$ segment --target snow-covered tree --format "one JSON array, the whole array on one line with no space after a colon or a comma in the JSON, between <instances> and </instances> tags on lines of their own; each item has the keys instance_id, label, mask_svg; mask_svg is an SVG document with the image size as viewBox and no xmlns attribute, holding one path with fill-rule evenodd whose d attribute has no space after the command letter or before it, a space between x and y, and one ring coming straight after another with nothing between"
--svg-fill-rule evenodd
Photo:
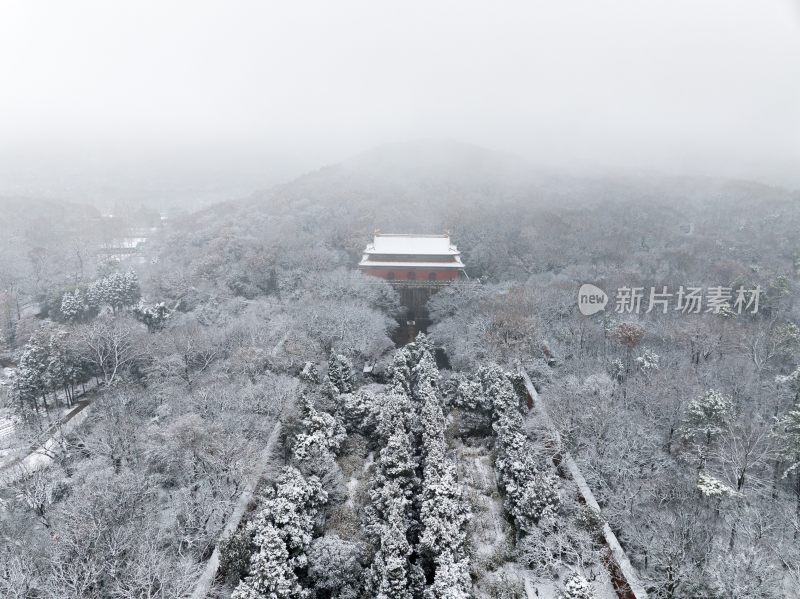
<instances>
[{"instance_id":1,"label":"snow-covered tree","mask_svg":"<svg viewBox=\"0 0 800 599\"><path fill-rule=\"evenodd\" d=\"M798 487L800 487L800 403L797 403L779 420L775 430L775 435L778 441L778 447L780 456L789 464L783 476L787 476L790 472L797 471L798 481ZM800 501L800 495L797 500Z\"/></svg>"},{"instance_id":2,"label":"snow-covered tree","mask_svg":"<svg viewBox=\"0 0 800 599\"><path fill-rule=\"evenodd\" d=\"M412 382L411 367L409 366L410 356L405 347L395 352L392 357L392 361L387 370L390 380L390 385L393 391L410 397L412 391L411 388Z\"/></svg>"},{"instance_id":3,"label":"snow-covered tree","mask_svg":"<svg viewBox=\"0 0 800 599\"><path fill-rule=\"evenodd\" d=\"M134 271L123 272L114 272L91 283L87 291L87 302L90 307L99 308L105 305L111 306L113 311L116 312L123 308L136 305L140 298L140 288L138 278Z\"/></svg>"},{"instance_id":4,"label":"snow-covered tree","mask_svg":"<svg viewBox=\"0 0 800 599\"><path fill-rule=\"evenodd\" d=\"M781 386L789 390L793 394L795 401L800 402L800 365L793 372L788 375L775 377L776 383Z\"/></svg>"},{"instance_id":5,"label":"snow-covered tree","mask_svg":"<svg viewBox=\"0 0 800 599\"><path fill-rule=\"evenodd\" d=\"M350 360L345 356L337 353L331 348L328 364L328 369L324 386L325 392L332 396L347 393L352 393L353 389L353 369Z\"/></svg>"},{"instance_id":6,"label":"snow-covered tree","mask_svg":"<svg viewBox=\"0 0 800 599\"><path fill-rule=\"evenodd\" d=\"M461 485L457 481L455 468L448 458L440 464L426 466L422 494L421 515L422 533L420 537L420 548L431 556L438 557L446 552L461 559L465 554L465 530L470 517L468 506L464 497Z\"/></svg>"},{"instance_id":7,"label":"snow-covered tree","mask_svg":"<svg viewBox=\"0 0 800 599\"><path fill-rule=\"evenodd\" d=\"M171 313L164 302L148 305L141 301L131 310L134 318L146 325L148 329L151 333L162 329L165 325Z\"/></svg>"},{"instance_id":8,"label":"snow-covered tree","mask_svg":"<svg viewBox=\"0 0 800 599\"><path fill-rule=\"evenodd\" d=\"M32 336L24 348L12 381L12 390L21 402L30 402L33 408L37 409L39 397L43 399L45 408L47 407L46 398L48 387L48 379L47 375L49 359L48 345L45 336L40 332Z\"/></svg>"},{"instance_id":9,"label":"snow-covered tree","mask_svg":"<svg viewBox=\"0 0 800 599\"><path fill-rule=\"evenodd\" d=\"M380 538L380 545L372 564L369 578L373 596L377 599L412 599L411 565L408 558L411 553L411 548L406 537L406 532L401 520L396 517L382 527Z\"/></svg>"},{"instance_id":10,"label":"snow-covered tree","mask_svg":"<svg viewBox=\"0 0 800 599\"><path fill-rule=\"evenodd\" d=\"M699 491L706 497L713 497L734 496L738 494L736 490L714 477L706 473L701 471L698 476L698 480L696 486Z\"/></svg>"},{"instance_id":11,"label":"snow-covered tree","mask_svg":"<svg viewBox=\"0 0 800 599\"><path fill-rule=\"evenodd\" d=\"M507 430L501 421L497 428L499 445L496 466L500 481L505 491L507 508L514 518L519 529L526 530L535 524L544 516L555 511L560 503L557 478L553 472L541 468L537 465L525 436L517 430Z\"/></svg>"},{"instance_id":12,"label":"snow-covered tree","mask_svg":"<svg viewBox=\"0 0 800 599\"><path fill-rule=\"evenodd\" d=\"M687 438L698 437L703 439L706 445L710 445L713 439L721 433L733 415L733 406L731 400L718 391L712 389L690 402L687 408L685 423L685 431Z\"/></svg>"},{"instance_id":13,"label":"snow-covered tree","mask_svg":"<svg viewBox=\"0 0 800 599\"><path fill-rule=\"evenodd\" d=\"M303 451L303 445L310 443L310 438L317 437L326 448L333 453L338 452L341 443L346 436L346 432L342 424L331 414L317 410L308 396L303 395L300 399L300 413L301 417L300 424L302 432L297 435L294 451L296 456Z\"/></svg>"},{"instance_id":14,"label":"snow-covered tree","mask_svg":"<svg viewBox=\"0 0 800 599\"><path fill-rule=\"evenodd\" d=\"M363 389L359 389L353 393L343 394L340 398L343 408L344 423L349 431L357 431L364 435L369 436L373 434L377 426L380 412L380 402L379 398L375 393Z\"/></svg>"},{"instance_id":15,"label":"snow-covered tree","mask_svg":"<svg viewBox=\"0 0 800 599\"><path fill-rule=\"evenodd\" d=\"M254 542L259 549L251 556L249 574L239 584L231 595L231 599L303 599L310 596L309 592L301 587L281 533L276 527L269 523L257 529L253 537Z\"/></svg>"},{"instance_id":16,"label":"snow-covered tree","mask_svg":"<svg viewBox=\"0 0 800 599\"><path fill-rule=\"evenodd\" d=\"M588 582L583 576L577 573L573 573L566 581L563 589L559 595L559 599L594 599L594 595Z\"/></svg>"},{"instance_id":17,"label":"snow-covered tree","mask_svg":"<svg viewBox=\"0 0 800 599\"><path fill-rule=\"evenodd\" d=\"M472 583L470 575L469 564L466 558L457 561L449 551L436 558L436 567L433 584L425 591L425 599L469 599L472 595Z\"/></svg>"},{"instance_id":18,"label":"snow-covered tree","mask_svg":"<svg viewBox=\"0 0 800 599\"><path fill-rule=\"evenodd\" d=\"M327 500L327 495L318 479L312 476L307 479L294 467L286 467L282 471L273 490L267 494L258 513L248 525L249 530L254 535L269 525L275 526L285 543L295 568L305 566L305 552L311 541L314 522L319 509Z\"/></svg>"},{"instance_id":19,"label":"snow-covered tree","mask_svg":"<svg viewBox=\"0 0 800 599\"><path fill-rule=\"evenodd\" d=\"M523 431L523 423L520 407L520 396L515 389L513 377L494 365L480 368L476 376L491 407L493 427L497 441L496 459L495 464L499 481L505 493L506 507L520 530L524 531L535 525L542 517L556 510L560 502L557 477L550 469L537 464L528 440Z\"/></svg>"},{"instance_id":20,"label":"snow-covered tree","mask_svg":"<svg viewBox=\"0 0 800 599\"><path fill-rule=\"evenodd\" d=\"M420 359L412 369L413 391L413 396L419 401L423 401L419 396L420 390L430 388L435 392L438 388L439 372L434 359L431 353L426 350L419 353Z\"/></svg>"},{"instance_id":21,"label":"snow-covered tree","mask_svg":"<svg viewBox=\"0 0 800 599\"><path fill-rule=\"evenodd\" d=\"M296 435L293 447L293 462L306 476L316 476L322 483L326 490L331 491L337 490L342 483L341 467L335 462L335 455L338 451L341 443L346 435L343 425L333 416L325 412L317 411L307 396L301 396L301 411L300 432Z\"/></svg>"},{"instance_id":22,"label":"snow-covered tree","mask_svg":"<svg viewBox=\"0 0 800 599\"><path fill-rule=\"evenodd\" d=\"M380 406L380 410L377 416L377 432L379 437L385 443L391 435L395 433L399 428L409 432L416 426L416 413L409 398L406 394L394 390L376 398Z\"/></svg>"},{"instance_id":23,"label":"snow-covered tree","mask_svg":"<svg viewBox=\"0 0 800 599\"><path fill-rule=\"evenodd\" d=\"M389 478L399 480L407 480L414 476L414 472L416 467L412 446L408 433L401 429L392 434L389 438L386 445L380 452L379 463L382 474Z\"/></svg>"},{"instance_id":24,"label":"snow-covered tree","mask_svg":"<svg viewBox=\"0 0 800 599\"><path fill-rule=\"evenodd\" d=\"M643 372L648 373L659 369L659 362L660 356L651 350L646 349L641 356L637 357L635 361L637 365Z\"/></svg>"},{"instance_id":25,"label":"snow-covered tree","mask_svg":"<svg viewBox=\"0 0 800 599\"><path fill-rule=\"evenodd\" d=\"M488 397L483 391L483 387L480 381L469 377L462 377L458 382L455 390L453 402L455 406L463 408L467 410L490 413L491 409L491 404Z\"/></svg>"},{"instance_id":26,"label":"snow-covered tree","mask_svg":"<svg viewBox=\"0 0 800 599\"><path fill-rule=\"evenodd\" d=\"M314 540L308 553L308 574L316 590L320 593L324 593L332 599L358 599L363 582L363 570L360 563L361 547L357 544L332 535L327 535Z\"/></svg>"},{"instance_id":27,"label":"snow-covered tree","mask_svg":"<svg viewBox=\"0 0 800 599\"><path fill-rule=\"evenodd\" d=\"M445 422L440 400L436 391L429 381L424 381L418 388L417 392L418 400L422 403L422 407L420 411L420 416L422 423L422 431L423 451L427 454L437 447L443 447ZM444 458L443 454L433 457L434 460ZM435 445L438 440L439 444Z\"/></svg>"},{"instance_id":28,"label":"snow-covered tree","mask_svg":"<svg viewBox=\"0 0 800 599\"><path fill-rule=\"evenodd\" d=\"M62 299L60 310L63 319L69 322L80 320L84 315L88 307L84 303L83 295L79 289L78 289L73 292L65 292Z\"/></svg>"},{"instance_id":29,"label":"snow-covered tree","mask_svg":"<svg viewBox=\"0 0 800 599\"><path fill-rule=\"evenodd\" d=\"M69 406L72 402L75 384L85 381L89 375L87 366L73 350L68 341L66 331L48 326L42 326L31 338L24 348L12 382L12 392L23 405L27 403L35 412L40 398L47 409L47 396L51 391L57 394L62 391Z\"/></svg>"}]
</instances>

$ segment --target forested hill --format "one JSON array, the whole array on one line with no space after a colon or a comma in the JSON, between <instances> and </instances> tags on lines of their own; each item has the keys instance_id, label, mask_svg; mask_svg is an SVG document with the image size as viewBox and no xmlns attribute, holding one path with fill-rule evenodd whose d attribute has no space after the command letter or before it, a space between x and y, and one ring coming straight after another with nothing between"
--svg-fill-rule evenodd
<instances>
[{"instance_id":1,"label":"forested hill","mask_svg":"<svg viewBox=\"0 0 800 599\"><path fill-rule=\"evenodd\" d=\"M792 423L798 412L796 383L800 374L800 305L800 194L751 182L639 175L582 178L542 172L510 158L473 147L411 144L384 147L253 196L200 212L174 230L150 284L161 297L175 296L186 309L227 301L270 300L268 339L281 339L288 328L294 354L319 358L328 346L354 357L373 359L386 347L387 323L377 313L392 314L390 303L371 295L352 269L376 227L385 232L452 232L473 282L442 291L431 301L432 341L445 349L455 372L473 372L493 362L510 367L519 359L553 407L552 414L567 448L573 452L615 532L655 597L795 597L800 584L797 508L800 502L799 444ZM734 313L731 309L687 314L677 309L648 312L646 295L638 312L616 313L613 292L624 287L677 291L682 287L762 289L758 313ZM587 319L576 311L576 290L589 281L612 295L606 314ZM537 552L512 558L535 569L550 558ZM456 432L469 436L467 423Z\"/></svg>"},{"instance_id":2,"label":"forested hill","mask_svg":"<svg viewBox=\"0 0 800 599\"><path fill-rule=\"evenodd\" d=\"M532 169L517 159L451 143L387 146L247 198L168 220L134 260L108 261L77 237L47 239L48 228L18 238L0 275L2 339L16 370L6 386L4 458L7 467L43 441L75 399L91 405L43 469L19 473L0 493L0 595L25 599L186 596L214 551L220 549L228 592L295 579L286 596L409 597L456 587L480 597L524 597L531 584L540 585L527 596L555 597L562 587L573 587L571 597L611 597L594 531L606 518L652 597L795 598L800 587L800 427L800 304L800 202L796 193L750 183L644 176L577 178ZM391 336L402 313L397 292L386 282L362 276L354 267L376 227L386 232L451 232L473 280L445 288L432 298L430 336L393 353ZM646 310L649 290L684 286L762 289L758 310L676 310ZM603 512L599 516L578 503L574 484L553 461L553 439L517 392L521 365L539 389L566 451L572 453ZM272 466L290 461L302 471L269 472L249 525L220 544L220 536L247 486L259 476L269 438L282 428ZM310 501L287 504L302 543L288 547L271 525L277 504L301 491ZM586 318L577 310L576 291L590 281L612 296L605 313ZM641 310L616 311L614 291L627 286L643 290ZM20 298L49 298L47 313L14 309ZM464 521L446 535L417 535L417 520L430 529ZM444 348L452 369L436 371L432 349ZM407 490L406 508L382 500L401 497L396 484ZM471 506L471 522L449 518ZM389 559L406 572L394 581ZM449 506L440 519L430 507Z\"/></svg>"},{"instance_id":3,"label":"forested hill","mask_svg":"<svg viewBox=\"0 0 800 599\"><path fill-rule=\"evenodd\" d=\"M471 146L449 143L416 143L385 146L241 200L220 204L193 215L179 226L170 244L185 267L200 260L214 280L247 295L264 292L297 269L318 272L341 266L352 268L375 228L387 232L441 232L448 229L463 253L469 276L493 281L525 279L536 273L560 272L577 264L591 263L601 274L665 253L680 253L691 278L708 273L692 256L701 252L710 261L726 260L732 252L744 253L756 260L768 258L754 249L761 240L770 239L770 261L778 259L787 267L793 257L798 193L755 183L642 175L586 178L555 174L525 164L522 160ZM274 268L251 268L258 263L271 264Z\"/></svg>"}]
</instances>

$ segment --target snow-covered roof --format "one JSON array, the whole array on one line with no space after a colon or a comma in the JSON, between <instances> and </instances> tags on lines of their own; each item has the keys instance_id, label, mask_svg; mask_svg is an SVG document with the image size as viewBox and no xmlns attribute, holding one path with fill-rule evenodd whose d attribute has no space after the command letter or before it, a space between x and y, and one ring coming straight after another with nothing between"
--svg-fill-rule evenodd
<instances>
[{"instance_id":1,"label":"snow-covered roof","mask_svg":"<svg viewBox=\"0 0 800 599\"><path fill-rule=\"evenodd\" d=\"M450 243L450 235L423 235L401 234L376 234L372 244L368 244L365 250L365 254L402 255L435 255L458 256L459 252L456 246Z\"/></svg>"}]
</instances>

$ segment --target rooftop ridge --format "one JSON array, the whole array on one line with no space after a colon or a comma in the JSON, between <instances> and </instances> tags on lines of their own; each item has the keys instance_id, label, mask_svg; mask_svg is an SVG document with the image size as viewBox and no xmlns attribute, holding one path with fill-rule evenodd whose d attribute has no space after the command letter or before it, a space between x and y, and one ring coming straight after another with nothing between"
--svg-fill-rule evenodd
<instances>
[{"instance_id":1,"label":"rooftop ridge","mask_svg":"<svg viewBox=\"0 0 800 599\"><path fill-rule=\"evenodd\" d=\"M402 233L383 233L377 232L373 235L376 237L411 237L418 238L422 237L427 238L448 238L451 236L447 233L441 234L424 234Z\"/></svg>"}]
</instances>

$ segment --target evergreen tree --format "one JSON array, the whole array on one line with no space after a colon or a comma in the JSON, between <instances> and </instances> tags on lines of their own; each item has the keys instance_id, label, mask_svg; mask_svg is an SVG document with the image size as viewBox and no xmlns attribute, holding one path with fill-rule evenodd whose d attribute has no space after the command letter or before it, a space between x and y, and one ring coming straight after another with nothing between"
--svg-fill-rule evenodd
<instances>
[{"instance_id":1,"label":"evergreen tree","mask_svg":"<svg viewBox=\"0 0 800 599\"><path fill-rule=\"evenodd\" d=\"M352 365L346 356L338 354L331 348L328 364L328 369L325 384L325 392L332 397L341 394L353 392L353 374Z\"/></svg>"},{"instance_id":2,"label":"evergreen tree","mask_svg":"<svg viewBox=\"0 0 800 599\"><path fill-rule=\"evenodd\" d=\"M163 329L170 314L169 310L163 302L151 305L147 305L141 301L133 308L132 313L135 318L147 326L149 332L154 332Z\"/></svg>"},{"instance_id":3,"label":"evergreen tree","mask_svg":"<svg viewBox=\"0 0 800 599\"><path fill-rule=\"evenodd\" d=\"M373 596L377 599L412 599L410 575L411 566L408 559L411 552L411 548L406 538L406 533L401 519L396 517L382 527L380 538L380 546L371 566L370 575Z\"/></svg>"},{"instance_id":4,"label":"evergreen tree","mask_svg":"<svg viewBox=\"0 0 800 599\"><path fill-rule=\"evenodd\" d=\"M692 438L701 437L706 445L710 445L713 439L717 437L724 429L725 425L730 421L733 411L732 401L716 390L709 390L703 395L691 401L688 406L686 415L685 432L687 437Z\"/></svg>"},{"instance_id":5,"label":"evergreen tree","mask_svg":"<svg viewBox=\"0 0 800 599\"><path fill-rule=\"evenodd\" d=\"M360 561L362 550L358 544L342 539L334 535L328 535L314 540L308 554L309 564L308 573L318 594L328 596L332 599L357 599L360 594L362 585L363 571Z\"/></svg>"},{"instance_id":6,"label":"evergreen tree","mask_svg":"<svg viewBox=\"0 0 800 599\"><path fill-rule=\"evenodd\" d=\"M114 272L91 283L87 291L87 304L94 308L99 308L105 305L111 306L113 311L116 312L126 307L135 305L140 300L140 288L137 275L132 270L125 273Z\"/></svg>"},{"instance_id":7,"label":"evergreen tree","mask_svg":"<svg viewBox=\"0 0 800 599\"><path fill-rule=\"evenodd\" d=\"M302 431L297 437L295 448L295 454L298 450L302 451L303 440L318 436L325 448L332 453L338 452L341 443L347 435L343 426L335 417L328 413L316 410L312 402L305 394L300 399L300 411L301 419L300 423Z\"/></svg>"},{"instance_id":8,"label":"evergreen tree","mask_svg":"<svg viewBox=\"0 0 800 599\"><path fill-rule=\"evenodd\" d=\"M429 352L425 351L420 354L419 362L412 368L413 390L413 397L421 402L422 398L419 395L423 389L432 388L434 392L438 389L439 373L438 369L432 356Z\"/></svg>"},{"instance_id":9,"label":"evergreen tree","mask_svg":"<svg viewBox=\"0 0 800 599\"><path fill-rule=\"evenodd\" d=\"M566 580L563 590L559 595L559 599L594 599L594 595L591 591L588 581L582 576L580 574L574 573Z\"/></svg>"},{"instance_id":10,"label":"evergreen tree","mask_svg":"<svg viewBox=\"0 0 800 599\"><path fill-rule=\"evenodd\" d=\"M777 425L775 435L777 437L780 455L784 460L788 461L789 465L785 473L786 474L795 470L800 470L800 403L797 403L781 418ZM800 473L798 473L798 485L800 485ZM797 500L800 501L800 495Z\"/></svg>"},{"instance_id":11,"label":"evergreen tree","mask_svg":"<svg viewBox=\"0 0 800 599\"><path fill-rule=\"evenodd\" d=\"M399 429L390 436L385 447L380 450L379 458L380 472L385 477L396 481L405 489L412 489L417 463L415 459L412 445L409 435L403 429Z\"/></svg>"},{"instance_id":12,"label":"evergreen tree","mask_svg":"<svg viewBox=\"0 0 800 599\"><path fill-rule=\"evenodd\" d=\"M88 371L77 355L69 349L66 331L46 326L42 326L31 338L23 349L12 384L12 392L21 403L36 412L41 397L44 408L47 408L47 394L54 391L58 397L58 391L63 391L68 403L71 404L74 385L88 378Z\"/></svg>"},{"instance_id":13,"label":"evergreen tree","mask_svg":"<svg viewBox=\"0 0 800 599\"><path fill-rule=\"evenodd\" d=\"M343 478L340 467L335 460L335 456L345 435L344 427L330 414L316 410L311 402L306 396L301 396L301 431L296 435L293 447L293 461L305 475L317 477L322 483L325 489L332 491L337 489L341 484Z\"/></svg>"},{"instance_id":14,"label":"evergreen tree","mask_svg":"<svg viewBox=\"0 0 800 599\"><path fill-rule=\"evenodd\" d=\"M282 470L274 489L267 494L257 515L248 525L251 534L255 534L269 525L275 526L284 542L295 567L305 567L305 552L311 541L314 522L319 509L327 500L327 495L318 479L312 476L307 479L294 467L287 467Z\"/></svg>"},{"instance_id":15,"label":"evergreen tree","mask_svg":"<svg viewBox=\"0 0 800 599\"><path fill-rule=\"evenodd\" d=\"M45 408L47 408L46 400L48 357L47 347L40 335L34 334L26 345L22 353L12 381L12 391L22 404L31 407L34 411L38 410L38 399L42 398Z\"/></svg>"},{"instance_id":16,"label":"evergreen tree","mask_svg":"<svg viewBox=\"0 0 800 599\"><path fill-rule=\"evenodd\" d=\"M341 395L345 425L349 431L357 431L366 436L371 436L377 429L380 410L380 402L378 397L374 393L361 389L353 393Z\"/></svg>"},{"instance_id":17,"label":"evergreen tree","mask_svg":"<svg viewBox=\"0 0 800 599\"><path fill-rule=\"evenodd\" d=\"M425 599L469 599L472 595L472 582L470 577L468 560L466 558L456 561L449 551L436 558L436 569L433 584L425 591Z\"/></svg>"},{"instance_id":18,"label":"evergreen tree","mask_svg":"<svg viewBox=\"0 0 800 599\"><path fill-rule=\"evenodd\" d=\"M466 501L464 499L461 485L457 481L455 467L449 460L445 460L440 464L426 466L422 496L421 516L422 530L419 543L422 551L435 558L446 553L461 558L465 556L465 530L470 517Z\"/></svg>"},{"instance_id":19,"label":"evergreen tree","mask_svg":"<svg viewBox=\"0 0 800 599\"><path fill-rule=\"evenodd\" d=\"M380 439L385 443L391 435L401 428L409 433L416 424L416 414L411 402L406 394L393 390L386 394L377 398L380 405L380 410L377 416L377 432Z\"/></svg>"},{"instance_id":20,"label":"evergreen tree","mask_svg":"<svg viewBox=\"0 0 800 599\"><path fill-rule=\"evenodd\" d=\"M474 412L490 413L492 407L488 397L484 392L481 382L468 377L462 377L457 384L455 390L453 402L455 406Z\"/></svg>"},{"instance_id":21,"label":"evergreen tree","mask_svg":"<svg viewBox=\"0 0 800 599\"><path fill-rule=\"evenodd\" d=\"M390 387L394 392L410 396L412 392L412 376L410 363L411 359L409 353L406 348L402 348L393 353L392 362L388 368L388 373L390 380Z\"/></svg>"},{"instance_id":22,"label":"evergreen tree","mask_svg":"<svg viewBox=\"0 0 800 599\"><path fill-rule=\"evenodd\" d=\"M80 320L84 315L86 308L83 301L83 297L79 289L72 292L65 292L62 299L60 310L63 319L67 321L72 322Z\"/></svg>"},{"instance_id":23,"label":"evergreen tree","mask_svg":"<svg viewBox=\"0 0 800 599\"><path fill-rule=\"evenodd\" d=\"M289 558L289 553L279 530L271 524L265 524L254 533L253 540L258 549L251 557L249 574L239 584L231 595L231 599L302 599L310 597L310 593L302 588L294 571L292 562Z\"/></svg>"}]
</instances>

